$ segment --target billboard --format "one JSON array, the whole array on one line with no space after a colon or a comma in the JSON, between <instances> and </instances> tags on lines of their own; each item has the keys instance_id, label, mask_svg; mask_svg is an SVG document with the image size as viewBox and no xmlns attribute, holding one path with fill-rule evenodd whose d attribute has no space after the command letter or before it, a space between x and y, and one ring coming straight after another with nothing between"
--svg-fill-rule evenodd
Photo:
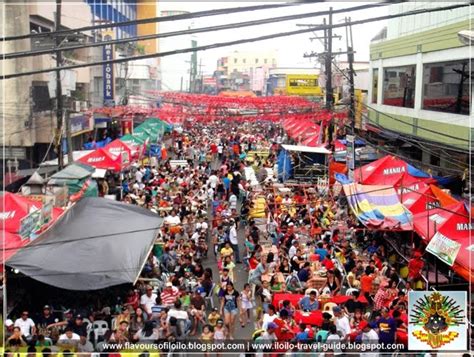
<instances>
[{"instance_id":1,"label":"billboard","mask_svg":"<svg viewBox=\"0 0 474 357\"><path fill-rule=\"evenodd\" d=\"M318 83L318 79L319 75L296 74L292 75L288 74L286 80L286 94L291 95L317 96L322 96L322 90Z\"/></svg>"}]
</instances>

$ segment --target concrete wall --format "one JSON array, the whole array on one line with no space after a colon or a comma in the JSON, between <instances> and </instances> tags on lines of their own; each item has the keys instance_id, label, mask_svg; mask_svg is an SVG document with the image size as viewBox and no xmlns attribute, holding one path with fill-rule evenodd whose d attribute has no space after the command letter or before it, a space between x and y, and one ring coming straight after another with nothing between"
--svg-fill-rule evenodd
<instances>
[{"instance_id":1,"label":"concrete wall","mask_svg":"<svg viewBox=\"0 0 474 357\"><path fill-rule=\"evenodd\" d=\"M277 62L277 51L273 51L257 52L240 52L236 51L228 56L228 72L229 76L235 69L238 72L249 73L251 69L263 66L276 67L278 63ZM267 63L264 63L266 59Z\"/></svg>"},{"instance_id":2,"label":"concrete wall","mask_svg":"<svg viewBox=\"0 0 474 357\"><path fill-rule=\"evenodd\" d=\"M30 89L32 81L31 75L12 79L0 81L0 110L3 120L3 124L0 128L0 144L11 147L18 146L31 146L35 140L34 130L31 130L31 112ZM27 9L28 1L16 1L15 4L0 4L0 18L7 19L5 26L0 26L1 37L29 33L29 15ZM30 70L32 67L32 57L12 60L2 61L3 66L0 66L0 72L3 74L11 74ZM7 53L30 50L30 40L21 40L4 42L2 52Z\"/></svg>"}]
</instances>

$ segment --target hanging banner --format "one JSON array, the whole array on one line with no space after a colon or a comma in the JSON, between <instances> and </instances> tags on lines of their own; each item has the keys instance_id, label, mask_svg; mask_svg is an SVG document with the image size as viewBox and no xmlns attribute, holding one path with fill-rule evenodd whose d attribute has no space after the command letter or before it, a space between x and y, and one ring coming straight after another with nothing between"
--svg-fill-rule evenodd
<instances>
[{"instance_id":1,"label":"hanging banner","mask_svg":"<svg viewBox=\"0 0 474 357\"><path fill-rule=\"evenodd\" d=\"M354 180L355 158L355 137L352 135L346 135L347 146L346 147L346 163L348 171L348 176L350 180Z\"/></svg>"},{"instance_id":2,"label":"hanging banner","mask_svg":"<svg viewBox=\"0 0 474 357\"><path fill-rule=\"evenodd\" d=\"M425 250L434 255L449 266L453 266L453 265L461 247L461 244L450 239L442 234L438 232L433 236Z\"/></svg>"},{"instance_id":3,"label":"hanging banner","mask_svg":"<svg viewBox=\"0 0 474 357\"><path fill-rule=\"evenodd\" d=\"M54 200L53 197L44 197L43 200L43 205L41 209L40 224L42 226L47 224L52 221L53 216L52 216L54 204Z\"/></svg>"},{"instance_id":4,"label":"hanging banner","mask_svg":"<svg viewBox=\"0 0 474 357\"><path fill-rule=\"evenodd\" d=\"M114 96L114 71L112 63L108 63L103 66L103 76L104 86L103 84L104 92L103 90L104 106L107 107L111 107L115 105ZM112 45L104 45L103 50L103 61L113 60L114 56L114 50ZM110 41L114 39L114 31L106 31L103 36L103 41Z\"/></svg>"}]
</instances>

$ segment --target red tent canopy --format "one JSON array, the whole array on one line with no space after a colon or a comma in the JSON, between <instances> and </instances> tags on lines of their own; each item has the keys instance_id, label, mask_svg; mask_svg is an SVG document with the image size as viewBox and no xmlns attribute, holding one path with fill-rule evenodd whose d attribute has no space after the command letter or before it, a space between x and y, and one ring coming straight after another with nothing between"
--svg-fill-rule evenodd
<instances>
[{"instance_id":1,"label":"red tent canopy","mask_svg":"<svg viewBox=\"0 0 474 357\"><path fill-rule=\"evenodd\" d=\"M111 155L104 148L100 148L83 157L78 160L83 163L93 167L103 169L119 172L127 165L122 165L122 158L120 155L115 157Z\"/></svg>"},{"instance_id":2,"label":"red tent canopy","mask_svg":"<svg viewBox=\"0 0 474 357\"><path fill-rule=\"evenodd\" d=\"M138 158L139 151L135 149L132 150L132 148L120 140L116 139L108 144L103 149L107 151L112 157L116 157L121 155L122 152L127 152L129 156L129 158L134 157L134 158Z\"/></svg>"},{"instance_id":3,"label":"red tent canopy","mask_svg":"<svg viewBox=\"0 0 474 357\"><path fill-rule=\"evenodd\" d=\"M398 190L399 196L402 203L408 210L414 214L424 212L428 209L431 209L439 206L440 204L436 197L433 193L430 186L424 183L419 183L417 190Z\"/></svg>"},{"instance_id":4,"label":"red tent canopy","mask_svg":"<svg viewBox=\"0 0 474 357\"><path fill-rule=\"evenodd\" d=\"M409 169L409 165L404 161L394 156L389 155L356 169L354 172L354 179L359 183L366 185L390 185L396 187L400 186L409 187L421 182L428 183L435 181L431 178L419 177L410 174Z\"/></svg>"},{"instance_id":5,"label":"red tent canopy","mask_svg":"<svg viewBox=\"0 0 474 357\"><path fill-rule=\"evenodd\" d=\"M5 253L4 256L0 254L0 263L3 263L3 258L7 259L17 252L16 251L30 242L29 239L22 239L17 233L19 232L22 219L32 212L42 208L42 202L29 199L26 197L8 192L3 192L0 201L0 205L2 217L2 225L1 229L2 239L0 243L0 249L4 249ZM58 219L63 212L62 208L53 208L53 222ZM0 272L3 266L4 265L0 265Z\"/></svg>"},{"instance_id":6,"label":"red tent canopy","mask_svg":"<svg viewBox=\"0 0 474 357\"><path fill-rule=\"evenodd\" d=\"M468 281L474 281L474 276L472 267L470 263L474 258L472 247L470 241L470 236L472 233L473 224L470 215L463 202L448 206L444 209L438 208L414 215L413 222L415 231L424 239L429 241L433 238L435 234L441 234L451 240L460 244L461 247L456 257L454 266L453 267L455 271Z\"/></svg>"}]
</instances>

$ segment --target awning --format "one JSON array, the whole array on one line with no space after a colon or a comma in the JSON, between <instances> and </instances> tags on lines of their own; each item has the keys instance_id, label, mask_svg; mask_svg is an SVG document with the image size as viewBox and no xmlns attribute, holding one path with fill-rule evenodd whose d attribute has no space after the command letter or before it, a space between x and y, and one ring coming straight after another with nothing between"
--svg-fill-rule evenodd
<instances>
[{"instance_id":1,"label":"awning","mask_svg":"<svg viewBox=\"0 0 474 357\"><path fill-rule=\"evenodd\" d=\"M332 152L326 149L327 148L319 147L314 147L299 145L291 145L283 144L282 146L285 150L290 151L302 152L315 153L328 155Z\"/></svg>"},{"instance_id":2,"label":"awning","mask_svg":"<svg viewBox=\"0 0 474 357\"><path fill-rule=\"evenodd\" d=\"M455 271L467 281L474 282L474 277L472 263L474 260L474 249L470 239L474 229L472 217L462 201L458 203L444 208L437 208L418 214L414 216L414 230L424 239L429 242L435 239L438 244L438 252L436 255L445 262L451 262Z\"/></svg>"},{"instance_id":3,"label":"awning","mask_svg":"<svg viewBox=\"0 0 474 357\"><path fill-rule=\"evenodd\" d=\"M25 275L46 284L65 289L83 291L100 289L126 283L135 283L152 248L162 220L159 216L144 208L101 198L84 198L68 210L55 225L41 235L29 245L18 252L6 262L7 266L17 269Z\"/></svg>"}]
</instances>

